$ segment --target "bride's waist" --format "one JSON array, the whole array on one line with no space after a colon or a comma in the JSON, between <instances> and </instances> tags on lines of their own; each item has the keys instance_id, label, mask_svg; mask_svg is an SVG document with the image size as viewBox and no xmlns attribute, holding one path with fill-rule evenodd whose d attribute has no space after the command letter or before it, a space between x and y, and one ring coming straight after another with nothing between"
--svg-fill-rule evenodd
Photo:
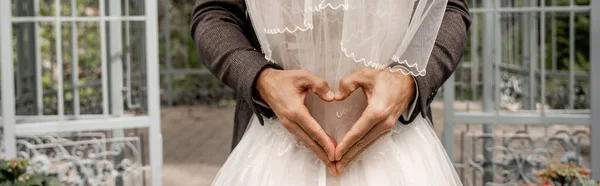
<instances>
[{"instance_id":1,"label":"bride's waist","mask_svg":"<svg viewBox=\"0 0 600 186\"><path fill-rule=\"evenodd\" d=\"M343 136L354 124L362 114L367 104L366 98L362 91L356 91L349 97L343 101L326 102L322 100L314 94L310 94L306 98L305 103L311 115L328 134L337 140Z\"/></svg>"},{"instance_id":2,"label":"bride's waist","mask_svg":"<svg viewBox=\"0 0 600 186\"><path fill-rule=\"evenodd\" d=\"M349 115L358 113L359 115L366 108L367 104L366 97L363 92L359 89L353 93L346 99L342 101L338 101L328 102L324 101L313 93L309 93L305 99L305 104L312 116L337 117L343 117Z\"/></svg>"}]
</instances>

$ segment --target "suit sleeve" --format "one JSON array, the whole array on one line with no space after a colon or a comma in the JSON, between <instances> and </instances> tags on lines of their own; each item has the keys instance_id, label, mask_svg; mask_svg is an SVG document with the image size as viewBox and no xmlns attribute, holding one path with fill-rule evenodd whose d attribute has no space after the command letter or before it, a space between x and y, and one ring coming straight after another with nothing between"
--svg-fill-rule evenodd
<instances>
[{"instance_id":1,"label":"suit sleeve","mask_svg":"<svg viewBox=\"0 0 600 186\"><path fill-rule=\"evenodd\" d=\"M471 18L468 9L466 0L448 0L448 2L438 35L428 64L426 68L427 75L423 76L415 77L415 82L417 86L417 92L415 109L408 118L404 117L399 118L400 122L407 124L412 122L420 113L425 115L438 90L454 71L456 69L465 49L467 41L467 31L471 22Z\"/></svg>"},{"instance_id":2,"label":"suit sleeve","mask_svg":"<svg viewBox=\"0 0 600 186\"><path fill-rule=\"evenodd\" d=\"M244 103L237 104L248 104L252 110L258 117L261 123L263 123L262 114L273 114L268 110L254 103L253 95L255 95L254 85L259 74L265 68L281 68L276 65L267 61L258 48L260 46L253 46L249 38L255 38L249 20L247 19L244 0L196 0L195 7L192 14L191 33L193 39L196 46L196 50L202 63L219 79L225 84L231 87L242 99Z\"/></svg>"}]
</instances>

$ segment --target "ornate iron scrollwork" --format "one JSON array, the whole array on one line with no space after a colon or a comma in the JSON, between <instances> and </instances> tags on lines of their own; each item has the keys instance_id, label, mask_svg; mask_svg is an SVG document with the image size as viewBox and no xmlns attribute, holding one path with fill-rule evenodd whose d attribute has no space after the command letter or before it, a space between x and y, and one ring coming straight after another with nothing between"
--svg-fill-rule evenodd
<instances>
[{"instance_id":1,"label":"ornate iron scrollwork","mask_svg":"<svg viewBox=\"0 0 600 186\"><path fill-rule=\"evenodd\" d=\"M459 172L465 185L508 185L535 184L541 183L537 176L539 172L546 168L549 163L558 162L570 163L576 165L585 166L586 164L582 155L582 148L586 139L589 145L589 132L580 130L571 133L567 131L562 130L556 132L552 135L545 136L539 135L532 135L525 131L519 131L514 134L484 134L472 132L467 132L462 135L463 147L461 154L462 164L458 164Z\"/></svg>"},{"instance_id":2,"label":"ornate iron scrollwork","mask_svg":"<svg viewBox=\"0 0 600 186\"><path fill-rule=\"evenodd\" d=\"M144 181L144 173L150 169L142 164L141 142L139 137L129 137L107 138L105 133L99 132L95 133L59 134L55 135L35 136L19 137L17 140L18 156L29 160L36 165L32 172L56 176L62 182L66 185L75 185L79 186L88 185L113 185L116 179L121 179L128 185L143 185Z\"/></svg>"}]
</instances>

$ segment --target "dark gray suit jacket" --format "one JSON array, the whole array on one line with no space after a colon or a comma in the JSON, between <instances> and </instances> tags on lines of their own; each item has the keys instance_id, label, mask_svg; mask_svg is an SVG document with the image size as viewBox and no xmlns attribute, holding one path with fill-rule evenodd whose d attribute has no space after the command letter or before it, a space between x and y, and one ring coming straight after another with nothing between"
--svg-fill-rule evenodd
<instances>
[{"instance_id":1,"label":"dark gray suit jacket","mask_svg":"<svg viewBox=\"0 0 600 186\"><path fill-rule=\"evenodd\" d=\"M234 136L232 148L240 141L252 115L256 114L262 124L262 117L273 117L274 113L270 110L255 103L253 98L257 98L254 88L256 77L265 68L281 68L276 65L266 61L261 51L246 10L244 0L197 0L192 16L191 33L195 43L200 60L206 67L224 83L229 86L236 92L237 100L234 127ZM466 46L467 31L471 21L466 0L449 0L441 27L427 67L426 66L427 76L414 77L418 88L417 104L410 118L398 118L401 122L406 124L411 122L420 114L431 116L431 110L429 106L435 96L437 91L457 67Z\"/></svg>"}]
</instances>

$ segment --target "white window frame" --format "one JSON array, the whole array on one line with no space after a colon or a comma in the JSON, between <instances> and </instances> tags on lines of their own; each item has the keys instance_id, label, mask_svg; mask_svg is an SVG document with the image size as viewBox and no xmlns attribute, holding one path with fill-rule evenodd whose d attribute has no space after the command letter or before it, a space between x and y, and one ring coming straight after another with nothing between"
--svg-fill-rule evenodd
<instances>
[{"instance_id":1,"label":"white window frame","mask_svg":"<svg viewBox=\"0 0 600 186\"><path fill-rule=\"evenodd\" d=\"M162 137L160 123L160 102L158 52L158 13L157 1L145 1L145 16L105 16L105 0L99 0L100 10L100 16L90 17L60 16L60 0L54 0L55 16L13 17L11 11L11 0L0 0L0 41L2 102L2 114L4 158L12 158L17 156L16 141L16 136L36 135L60 132L72 132L102 130L115 130L131 128L148 128L149 132L150 151L151 185L158 186L162 184ZM63 77L58 75L58 114L54 118L58 117L57 121L48 121L38 120L30 123L22 124L16 124L14 81L12 34L12 24L23 22L38 22L41 21L52 21L56 22L55 31L57 41L61 41L61 23L70 22L94 21L100 23L102 63L102 75L103 114L95 117L88 118L84 117L74 120L65 120L64 111ZM109 115L108 93L107 60L106 25L108 21L145 21L146 47L147 100L148 112L147 116L137 116ZM58 65L62 67L62 43L56 42L56 52ZM58 68L59 74L63 73L62 68ZM38 110L42 107L38 100ZM38 69L38 77L42 71ZM37 87L41 88L39 82Z\"/></svg>"}]
</instances>

